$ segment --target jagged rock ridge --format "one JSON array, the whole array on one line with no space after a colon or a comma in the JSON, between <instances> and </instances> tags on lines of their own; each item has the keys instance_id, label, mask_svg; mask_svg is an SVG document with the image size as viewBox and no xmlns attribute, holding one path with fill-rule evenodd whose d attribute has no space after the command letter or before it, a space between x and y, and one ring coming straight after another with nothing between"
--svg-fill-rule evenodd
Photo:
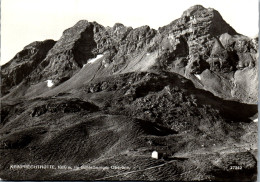
<instances>
[{"instance_id":1,"label":"jagged rock ridge","mask_svg":"<svg viewBox=\"0 0 260 182\"><path fill-rule=\"evenodd\" d=\"M97 74L96 77L134 71L145 71L150 70L175 72L182 75L191 80L199 87L210 91L220 97L227 99L239 100L247 103L256 103L257 99L257 55L258 39L251 39L237 33L231 26L226 23L218 12L211 8L207 9L199 5L195 5L184 12L182 17L159 29L158 31L145 26L134 29L118 23L111 27L105 27L95 22L89 22L85 20L81 20L74 26L64 31L62 36L50 50L44 59L37 59L38 64L32 73L24 75L20 78L28 77L27 84L36 84L42 81L51 80L58 85L69 79L76 73L92 58L102 55L101 75ZM5 70L8 66L6 64L3 68L3 82L4 90L8 90L19 83L14 81L6 81L6 77L13 78L19 67L12 68L13 71L7 75Z\"/></svg>"}]
</instances>

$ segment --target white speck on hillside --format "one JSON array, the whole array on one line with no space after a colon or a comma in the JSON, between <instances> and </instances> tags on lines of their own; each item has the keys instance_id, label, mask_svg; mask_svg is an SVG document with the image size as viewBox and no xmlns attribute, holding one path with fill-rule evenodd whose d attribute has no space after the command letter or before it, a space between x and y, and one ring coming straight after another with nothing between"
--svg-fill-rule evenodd
<instances>
[{"instance_id":1,"label":"white speck on hillside","mask_svg":"<svg viewBox=\"0 0 260 182\"><path fill-rule=\"evenodd\" d=\"M89 60L90 61L86 62L92 64L93 63L100 58L104 56L102 55L97 55L97 57Z\"/></svg>"},{"instance_id":2,"label":"white speck on hillside","mask_svg":"<svg viewBox=\"0 0 260 182\"><path fill-rule=\"evenodd\" d=\"M151 54L149 53L145 54L148 56Z\"/></svg>"},{"instance_id":3,"label":"white speck on hillside","mask_svg":"<svg viewBox=\"0 0 260 182\"><path fill-rule=\"evenodd\" d=\"M201 80L201 76L197 74L194 74L194 76L195 76L200 80Z\"/></svg>"},{"instance_id":4,"label":"white speck on hillside","mask_svg":"<svg viewBox=\"0 0 260 182\"><path fill-rule=\"evenodd\" d=\"M92 64L93 63L100 58L104 56L101 54L99 56L98 54L96 58L89 59L87 63L82 65L84 66L82 67L84 67L88 64Z\"/></svg>"},{"instance_id":5,"label":"white speck on hillside","mask_svg":"<svg viewBox=\"0 0 260 182\"><path fill-rule=\"evenodd\" d=\"M47 85L48 87L52 87L54 84L52 80L47 80L46 83L47 81Z\"/></svg>"}]
</instances>

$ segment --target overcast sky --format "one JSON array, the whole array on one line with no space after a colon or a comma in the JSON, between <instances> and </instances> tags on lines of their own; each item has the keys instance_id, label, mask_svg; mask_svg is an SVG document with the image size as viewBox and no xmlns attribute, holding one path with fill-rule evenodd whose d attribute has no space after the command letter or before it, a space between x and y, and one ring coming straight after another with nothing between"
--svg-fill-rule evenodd
<instances>
[{"instance_id":1,"label":"overcast sky","mask_svg":"<svg viewBox=\"0 0 260 182\"><path fill-rule=\"evenodd\" d=\"M258 34L258 0L1 0L1 65L13 58L17 52L21 51L26 45L34 41L41 41L47 39L51 39L58 40L64 30L72 26L81 19L85 19L89 21L95 21L105 26L113 26L117 21L127 26L131 26L134 28L144 25L148 25L153 28L158 29L158 27L163 26L178 18L182 15L183 11L196 4L201 4L206 8L210 7L218 10L224 19L238 32L248 36L253 37Z\"/></svg>"}]
</instances>

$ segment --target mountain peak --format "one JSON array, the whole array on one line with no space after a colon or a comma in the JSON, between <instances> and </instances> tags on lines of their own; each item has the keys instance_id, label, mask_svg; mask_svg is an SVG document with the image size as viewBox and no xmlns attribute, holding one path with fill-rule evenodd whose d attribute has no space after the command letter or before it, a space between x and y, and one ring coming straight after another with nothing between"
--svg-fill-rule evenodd
<instances>
[{"instance_id":1,"label":"mountain peak","mask_svg":"<svg viewBox=\"0 0 260 182\"><path fill-rule=\"evenodd\" d=\"M190 8L183 12L182 17L187 16L191 16L195 14L196 12L201 11L207 9L205 8L201 5L195 5L191 7Z\"/></svg>"},{"instance_id":2,"label":"mountain peak","mask_svg":"<svg viewBox=\"0 0 260 182\"><path fill-rule=\"evenodd\" d=\"M121 23L115 23L113 27L113 29L116 29L118 27L123 27L125 26Z\"/></svg>"}]
</instances>

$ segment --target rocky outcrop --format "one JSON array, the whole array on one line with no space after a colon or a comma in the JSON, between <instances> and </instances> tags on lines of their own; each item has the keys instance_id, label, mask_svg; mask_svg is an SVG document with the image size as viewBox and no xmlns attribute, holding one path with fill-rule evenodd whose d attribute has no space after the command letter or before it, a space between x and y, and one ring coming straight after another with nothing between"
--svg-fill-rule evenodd
<instances>
[{"instance_id":1,"label":"rocky outcrop","mask_svg":"<svg viewBox=\"0 0 260 182\"><path fill-rule=\"evenodd\" d=\"M147 26L141 27L133 30L131 27L126 27L122 24L117 23L112 27L104 27L95 22L89 22L85 20L81 20L74 26L64 31L61 38L49 52L45 59L35 72L31 77L31 81L36 82L43 80L52 79L56 85L65 81L71 77L91 59L96 57L101 54L105 56L104 64L108 64L113 63L113 72L115 72L122 67L127 59L127 56L133 53L138 54L152 38L155 34L155 30L151 29Z\"/></svg>"},{"instance_id":2,"label":"rocky outcrop","mask_svg":"<svg viewBox=\"0 0 260 182\"><path fill-rule=\"evenodd\" d=\"M86 21L80 21L74 26L64 31L62 37L57 42L54 46L49 52L44 60L30 77L31 82L37 83L37 82L50 79L54 81L54 84L58 84L68 79L79 69L86 63L88 59L89 59L95 56L92 52L93 47L96 47L96 44L94 40L93 28L93 24Z\"/></svg>"},{"instance_id":3,"label":"rocky outcrop","mask_svg":"<svg viewBox=\"0 0 260 182\"><path fill-rule=\"evenodd\" d=\"M50 40L46 40L42 42L40 42L36 41L26 46L23 50L16 54L14 58L10 61L1 67L1 76L2 82L1 87L1 91L3 95L7 94L10 90L13 87L25 80L25 78L31 74L43 60L46 56L49 50L54 46L55 42L56 41Z\"/></svg>"},{"instance_id":4,"label":"rocky outcrop","mask_svg":"<svg viewBox=\"0 0 260 182\"><path fill-rule=\"evenodd\" d=\"M98 111L99 108L93 104L86 102L82 101L78 99L63 100L55 99L56 100L51 100L49 103L38 106L36 106L33 110L31 114L32 117L38 117L48 112L53 113L61 112L66 113L73 113L82 111L87 111L91 112Z\"/></svg>"},{"instance_id":5,"label":"rocky outcrop","mask_svg":"<svg viewBox=\"0 0 260 182\"><path fill-rule=\"evenodd\" d=\"M206 9L201 6L194 6L184 12L181 18L174 21L168 25L159 29L162 36L161 53L159 60L163 66L169 70L180 74L190 79L199 87L210 91L220 97L227 99L237 99L243 102L252 103L257 103L257 74L254 74L257 69L256 66L257 41L238 34L236 31L225 22L217 11L213 9ZM245 69L245 68L251 71L242 71L247 74L251 75L251 79L243 79L244 83L242 84L234 75L241 74L239 70ZM181 52L174 48L176 43L177 40L178 45L188 44L187 48L181 48L182 52L181 56L177 56L175 52ZM243 87L243 92L237 89L238 85L235 83L240 83L240 88ZM188 50L184 54L183 50ZM235 96L234 92L238 93ZM179 40L181 37L182 41Z\"/></svg>"}]
</instances>

